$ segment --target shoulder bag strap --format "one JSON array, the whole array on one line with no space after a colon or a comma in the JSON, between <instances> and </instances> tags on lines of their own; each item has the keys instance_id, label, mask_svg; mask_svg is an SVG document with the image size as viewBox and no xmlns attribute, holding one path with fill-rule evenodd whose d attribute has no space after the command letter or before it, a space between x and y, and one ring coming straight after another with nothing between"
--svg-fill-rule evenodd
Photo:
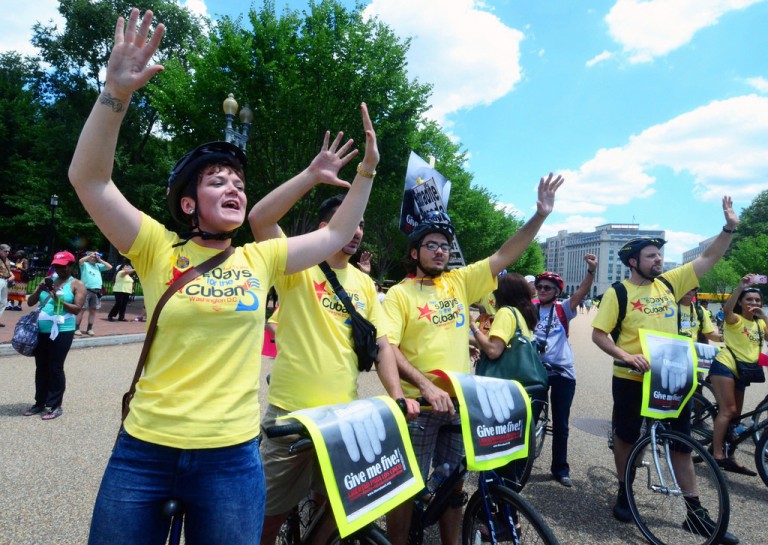
<instances>
[{"instance_id":1,"label":"shoulder bag strap","mask_svg":"<svg viewBox=\"0 0 768 545\"><path fill-rule=\"evenodd\" d=\"M147 330L145 339L134 376L131 383L128 393L129 398L133 397L136 385L142 373L149 350L153 341L159 315L161 310L174 293L199 276L208 272L225 261L230 256L234 253L234 248L230 245L228 248L212 257L201 264L188 269L168 287L159 300L155 308Z\"/></svg>"},{"instance_id":2,"label":"shoulder bag strap","mask_svg":"<svg viewBox=\"0 0 768 545\"><path fill-rule=\"evenodd\" d=\"M334 291L344 305L350 315L355 314L359 314L357 310L352 303L347 293L339 282L336 274L327 262L323 261L318 265L330 283Z\"/></svg>"},{"instance_id":3,"label":"shoulder bag strap","mask_svg":"<svg viewBox=\"0 0 768 545\"><path fill-rule=\"evenodd\" d=\"M518 338L522 336L522 331L520 326L520 322L522 318L519 312L516 308L511 306L505 305L505 307L509 309L514 315L516 320L516 324L515 337ZM511 345L511 339L510 342Z\"/></svg>"}]
</instances>

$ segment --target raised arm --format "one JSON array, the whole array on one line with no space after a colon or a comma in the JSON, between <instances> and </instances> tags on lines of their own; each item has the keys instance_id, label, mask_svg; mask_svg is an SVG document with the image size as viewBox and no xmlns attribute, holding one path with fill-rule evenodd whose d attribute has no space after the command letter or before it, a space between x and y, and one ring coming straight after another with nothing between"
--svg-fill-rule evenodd
<instances>
[{"instance_id":1,"label":"raised arm","mask_svg":"<svg viewBox=\"0 0 768 545\"><path fill-rule=\"evenodd\" d=\"M700 278L713 267L716 262L723 257L726 251L730 245L739 222L738 215L733 211L732 200L730 196L724 196L722 200L723 209L725 220L725 224L722 230L715 239L705 250L702 254L692 262L696 276Z\"/></svg>"},{"instance_id":2,"label":"raised arm","mask_svg":"<svg viewBox=\"0 0 768 545\"><path fill-rule=\"evenodd\" d=\"M98 227L112 244L121 252L129 251L139 231L141 220L141 213L128 202L111 179L119 131L133 92L142 87L156 74L164 69L161 65L146 65L157 50L164 32L164 25L158 24L150 39L148 37L153 15L151 11L146 11L139 25L139 10L134 8L131 12L127 24L122 16L118 19L115 30L115 41L107 68L105 85L94 106L81 132L69 171L69 178L83 205Z\"/></svg>"},{"instance_id":3,"label":"raised arm","mask_svg":"<svg viewBox=\"0 0 768 545\"><path fill-rule=\"evenodd\" d=\"M570 298L571 311L575 312L578 306L584 298L592 285L598 264L597 257L593 254L586 254L583 259L587 265L587 270L581 283Z\"/></svg>"},{"instance_id":4,"label":"raised arm","mask_svg":"<svg viewBox=\"0 0 768 545\"><path fill-rule=\"evenodd\" d=\"M546 218L552 211L554 205L555 193L565 180L560 175L555 178L551 172L546 179L541 178L538 188L537 210L533 217L507 240L498 251L490 257L490 265L493 276L497 276L502 270L518 259L534 239Z\"/></svg>"},{"instance_id":5,"label":"raised arm","mask_svg":"<svg viewBox=\"0 0 768 545\"><path fill-rule=\"evenodd\" d=\"M724 317L725 323L734 324L739 321L734 312L735 307L743 290L753 284L754 274L748 274L741 278L739 284L729 297L723 307Z\"/></svg>"},{"instance_id":6,"label":"raised arm","mask_svg":"<svg viewBox=\"0 0 768 545\"><path fill-rule=\"evenodd\" d=\"M339 250L351 240L363 216L371 190L376 167L379 161L379 154L376 141L376 136L366 106L363 102L361 109L366 138L365 156L357 168L357 174L347 195L325 228L288 239L288 252L286 274L291 274L300 271L323 261Z\"/></svg>"},{"instance_id":7,"label":"raised arm","mask_svg":"<svg viewBox=\"0 0 768 545\"><path fill-rule=\"evenodd\" d=\"M333 142L329 145L330 133L326 132L321 150L306 169L271 192L253 206L248 215L249 225L256 241L266 240L280 237L281 233L278 222L291 208L300 199L313 187L319 183L324 183L349 188L350 184L338 178L338 171L357 155L357 150L348 151L354 142L350 139L343 146L339 147L343 137L343 133L339 132Z\"/></svg>"}]
</instances>

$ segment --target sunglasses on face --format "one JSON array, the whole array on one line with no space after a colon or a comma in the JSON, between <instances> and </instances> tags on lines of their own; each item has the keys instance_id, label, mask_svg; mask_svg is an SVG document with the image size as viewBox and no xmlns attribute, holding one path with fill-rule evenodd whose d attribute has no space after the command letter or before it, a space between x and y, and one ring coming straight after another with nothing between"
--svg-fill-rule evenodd
<instances>
[{"instance_id":1,"label":"sunglasses on face","mask_svg":"<svg viewBox=\"0 0 768 545\"><path fill-rule=\"evenodd\" d=\"M451 247L448 243L439 243L431 241L420 245L433 253L439 248L442 252L449 252Z\"/></svg>"},{"instance_id":2,"label":"sunglasses on face","mask_svg":"<svg viewBox=\"0 0 768 545\"><path fill-rule=\"evenodd\" d=\"M546 292L549 291L553 291L555 288L553 286L547 285L538 285L540 286L536 286L536 288L538 291L542 291Z\"/></svg>"}]
</instances>

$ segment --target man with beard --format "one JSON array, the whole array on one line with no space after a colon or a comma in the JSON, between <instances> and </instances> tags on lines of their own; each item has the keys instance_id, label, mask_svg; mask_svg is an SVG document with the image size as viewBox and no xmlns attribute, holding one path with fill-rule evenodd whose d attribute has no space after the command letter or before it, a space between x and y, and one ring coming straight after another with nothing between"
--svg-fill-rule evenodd
<instances>
[{"instance_id":1,"label":"man with beard","mask_svg":"<svg viewBox=\"0 0 768 545\"><path fill-rule=\"evenodd\" d=\"M702 255L691 262L662 274L663 260L661 250L666 241L658 238L641 237L630 240L619 251L619 258L631 271L629 278L607 290L602 299L599 312L593 323L592 341L614 359L612 391L613 395L613 449L619 484L618 498L613 510L613 516L624 523L632 520L627 498L624 478L627 459L634 443L639 437L642 420L640 413L642 394L642 374L650 370L649 363L642 353L639 334L641 328L674 334L678 333L678 312L677 301L698 285L698 281L724 254L731 242L739 219L733 210L731 197L724 197L722 202L725 219L723 230ZM702 534L711 533L714 525L696 496L693 464L690 453L674 452L672 458L681 486L692 493L685 496L687 511L684 527L693 533ZM690 436L690 404L686 404L678 418L668 420L669 426ZM721 543L738 543L738 539L727 533ZM619 308L620 299L626 308Z\"/></svg>"},{"instance_id":2,"label":"man with beard","mask_svg":"<svg viewBox=\"0 0 768 545\"><path fill-rule=\"evenodd\" d=\"M422 412L416 420L417 425L410 427L411 437L422 475L426 480L431 461L434 467L443 467L447 463L451 472L464 455L460 434L438 434L439 427L447 423L458 422L449 394L432 383L435 378L429 371L440 370L471 373L469 351L470 305L495 288L497 275L520 256L533 240L554 205L555 193L563 182L562 177L550 175L539 182L536 214L490 257L467 266L447 271L451 245L455 232L446 213L433 212L426 215L409 236L406 260L407 278L388 291L384 301L383 329L396 351L401 379L407 397L424 397L432 406L434 410ZM456 487L450 506L440 520L440 532L443 545L458 545L463 497L461 481ZM406 541L413 506L409 500L391 511L387 519L387 534L393 545L403 545Z\"/></svg>"},{"instance_id":3,"label":"man with beard","mask_svg":"<svg viewBox=\"0 0 768 545\"><path fill-rule=\"evenodd\" d=\"M354 349L348 311L335 294L328 280L318 265L306 270L278 278L275 285L278 295L280 315L275 336L277 354L271 375L268 398L269 404L262 421L262 429L274 426L278 417L297 410L357 400L358 361ZM282 524L291 510L310 490L325 497L325 491L321 474L312 449L293 454L288 449L299 437L293 436L272 439L262 435L261 452L266 480L266 496L265 517L261 543L272 545ZM327 261L359 312L374 325L378 325L380 304L374 282L356 267L348 266L350 258L356 253L362 240L364 223L361 219L353 239ZM256 241L283 236L277 222L310 187L295 187L288 182L262 199L249 214L249 222ZM396 400L404 397L393 352L385 337L378 338L379 354L376 370L388 394ZM318 210L318 229L324 228L333 216L343 200L345 195L337 195L324 201ZM409 416L413 417L419 410L416 400L407 400Z\"/></svg>"}]
</instances>

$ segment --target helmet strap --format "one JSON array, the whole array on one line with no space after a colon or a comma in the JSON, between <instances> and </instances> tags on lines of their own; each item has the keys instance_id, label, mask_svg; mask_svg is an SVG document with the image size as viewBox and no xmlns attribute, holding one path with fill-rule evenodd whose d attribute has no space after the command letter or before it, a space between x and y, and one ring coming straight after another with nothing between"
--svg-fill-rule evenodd
<instances>
[{"instance_id":1,"label":"helmet strap","mask_svg":"<svg viewBox=\"0 0 768 545\"><path fill-rule=\"evenodd\" d=\"M192 239L192 238L199 237L203 240L224 240L231 239L237 233L238 229L235 229L231 231L222 233L211 233L199 230L196 226L195 230L179 234L181 241L172 247L176 247L182 246Z\"/></svg>"}]
</instances>

